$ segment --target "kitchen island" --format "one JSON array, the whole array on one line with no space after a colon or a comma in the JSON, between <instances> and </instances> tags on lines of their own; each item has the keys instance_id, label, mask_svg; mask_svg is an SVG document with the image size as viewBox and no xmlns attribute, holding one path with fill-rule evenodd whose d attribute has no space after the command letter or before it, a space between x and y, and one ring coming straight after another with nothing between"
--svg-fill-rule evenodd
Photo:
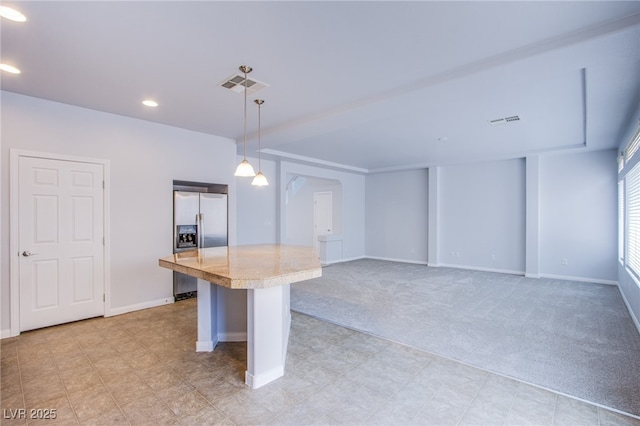
<instances>
[{"instance_id":1,"label":"kitchen island","mask_svg":"<svg viewBox=\"0 0 640 426\"><path fill-rule=\"evenodd\" d=\"M238 246L205 248L177 253L159 260L159 266L197 278L198 339L196 343L196 351L213 351L218 341L247 341L247 368L245 376L245 383L255 389L283 376L291 320L289 297L291 283L320 277L322 273L320 263L315 248L286 245L248 245Z\"/></svg>"}]
</instances>

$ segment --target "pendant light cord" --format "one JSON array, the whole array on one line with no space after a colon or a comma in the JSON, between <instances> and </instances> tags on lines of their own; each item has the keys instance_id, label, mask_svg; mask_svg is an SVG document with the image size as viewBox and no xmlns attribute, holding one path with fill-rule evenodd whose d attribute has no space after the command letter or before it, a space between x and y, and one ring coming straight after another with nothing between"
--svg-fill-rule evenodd
<instances>
[{"instance_id":1,"label":"pendant light cord","mask_svg":"<svg viewBox=\"0 0 640 426\"><path fill-rule=\"evenodd\" d=\"M259 166L259 172L261 172L261 101L258 105L259 114L258 115L258 142Z\"/></svg>"},{"instance_id":2,"label":"pendant light cord","mask_svg":"<svg viewBox=\"0 0 640 426\"><path fill-rule=\"evenodd\" d=\"M247 71L245 68L244 73L244 125L244 129L243 150L243 157L245 161L246 159L246 148L247 116Z\"/></svg>"}]
</instances>

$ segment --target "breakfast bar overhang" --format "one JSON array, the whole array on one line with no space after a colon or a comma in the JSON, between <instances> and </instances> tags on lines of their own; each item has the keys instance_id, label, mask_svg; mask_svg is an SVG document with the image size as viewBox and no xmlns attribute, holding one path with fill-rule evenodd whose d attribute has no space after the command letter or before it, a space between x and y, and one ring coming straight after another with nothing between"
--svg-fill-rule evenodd
<instances>
[{"instance_id":1,"label":"breakfast bar overhang","mask_svg":"<svg viewBox=\"0 0 640 426\"><path fill-rule=\"evenodd\" d=\"M159 259L160 266L197 278L198 339L196 343L196 351L212 351L219 341L247 340L247 368L245 376L245 383L255 389L283 376L291 320L289 297L291 283L317 278L323 274L315 248L277 244L273 245L253 245L205 248L178 253ZM232 307L237 298L232 290L246 290L246 323L236 320L218 321L217 307ZM238 339L238 326L247 334L241 332L242 338Z\"/></svg>"}]
</instances>

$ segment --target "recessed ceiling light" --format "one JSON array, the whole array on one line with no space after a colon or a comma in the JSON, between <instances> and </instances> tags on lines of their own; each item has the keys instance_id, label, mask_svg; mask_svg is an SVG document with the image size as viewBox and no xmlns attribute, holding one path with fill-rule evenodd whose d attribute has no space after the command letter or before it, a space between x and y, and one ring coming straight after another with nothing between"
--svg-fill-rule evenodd
<instances>
[{"instance_id":1,"label":"recessed ceiling light","mask_svg":"<svg viewBox=\"0 0 640 426\"><path fill-rule=\"evenodd\" d=\"M2 63L1 65L0 63L0 70L1 70L14 74L20 74L21 72L19 69L13 66L6 64Z\"/></svg>"},{"instance_id":2,"label":"recessed ceiling light","mask_svg":"<svg viewBox=\"0 0 640 426\"><path fill-rule=\"evenodd\" d=\"M4 6L0 6L0 16L4 17L13 21L20 22L24 22L27 20L25 16L25 15L14 9Z\"/></svg>"},{"instance_id":3,"label":"recessed ceiling light","mask_svg":"<svg viewBox=\"0 0 640 426\"><path fill-rule=\"evenodd\" d=\"M145 106L152 107L157 107L158 105L159 104L155 101L151 100L145 100L142 102Z\"/></svg>"}]
</instances>

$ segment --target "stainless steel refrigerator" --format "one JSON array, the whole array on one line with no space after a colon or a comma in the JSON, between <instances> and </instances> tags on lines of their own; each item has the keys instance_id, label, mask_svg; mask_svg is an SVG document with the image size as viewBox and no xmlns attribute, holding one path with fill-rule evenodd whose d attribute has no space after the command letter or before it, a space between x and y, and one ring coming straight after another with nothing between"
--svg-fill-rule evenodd
<instances>
[{"instance_id":1,"label":"stainless steel refrigerator","mask_svg":"<svg viewBox=\"0 0 640 426\"><path fill-rule=\"evenodd\" d=\"M190 183L181 182L177 185L174 181L174 253L200 248L224 246L228 245L228 214L227 185L222 185ZM174 271L174 297L176 301L197 296L197 279Z\"/></svg>"}]
</instances>

